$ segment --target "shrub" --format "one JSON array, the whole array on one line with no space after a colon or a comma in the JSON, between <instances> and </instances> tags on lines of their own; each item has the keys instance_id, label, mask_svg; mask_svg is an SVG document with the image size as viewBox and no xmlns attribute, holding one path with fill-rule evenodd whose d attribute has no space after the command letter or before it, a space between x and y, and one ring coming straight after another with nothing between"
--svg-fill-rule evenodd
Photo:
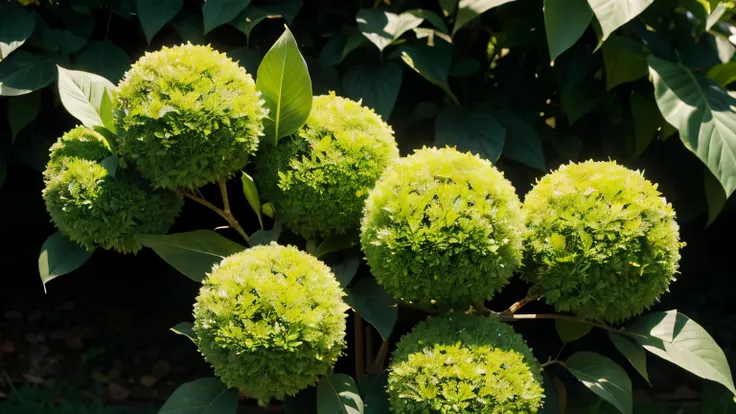
<instances>
[{"instance_id":1,"label":"shrub","mask_svg":"<svg viewBox=\"0 0 736 414\"><path fill-rule=\"evenodd\" d=\"M512 274L521 264L523 223L519 200L512 185L488 162L468 153L462 153L450 148L441 149L425 148L393 164L381 178L367 199L362 226L361 242L367 260L378 282L396 297L404 301L424 305L435 303L460 306L481 300L489 299L507 283Z\"/></svg>"},{"instance_id":2,"label":"shrub","mask_svg":"<svg viewBox=\"0 0 736 414\"><path fill-rule=\"evenodd\" d=\"M399 413L536 413L542 405L544 396L541 384L540 367L526 343L511 327L495 319L474 315L447 315L440 317L432 317L419 324L399 342L392 358L388 380L389 399L392 411Z\"/></svg>"},{"instance_id":3,"label":"shrub","mask_svg":"<svg viewBox=\"0 0 736 414\"><path fill-rule=\"evenodd\" d=\"M121 82L113 100L119 136L119 154L134 162L141 174L159 188L174 189L178 187L195 188L225 177L244 167L250 156L255 153L263 127L262 121L266 114L260 95L251 76L224 55L208 47L188 44L148 53L132 66Z\"/></svg>"},{"instance_id":4,"label":"shrub","mask_svg":"<svg viewBox=\"0 0 736 414\"><path fill-rule=\"evenodd\" d=\"M54 223L64 235L91 251L98 247L116 250L125 253L134 253L141 249L141 245L136 239L136 234L155 233L165 233L173 223L182 206L182 199L172 192L153 190L138 178L133 171L117 170L113 178L100 161L112 155L103 137L97 133L84 127L77 127L63 135L51 148L50 160L44 173L45 185L43 196L48 210Z\"/></svg>"},{"instance_id":5,"label":"shrub","mask_svg":"<svg viewBox=\"0 0 736 414\"><path fill-rule=\"evenodd\" d=\"M296 233L306 238L320 237L325 238L335 234L342 234L358 227L365 199L384 169L399 156L392 129L372 110L346 98L338 97L333 94L315 97L307 123L288 139L281 140L278 146L266 146L256 161L259 185L265 198L273 202L281 220Z\"/></svg>"},{"instance_id":6,"label":"shrub","mask_svg":"<svg viewBox=\"0 0 736 414\"><path fill-rule=\"evenodd\" d=\"M524 275L557 311L572 311L583 317L599 321L617 322L641 313L651 305L659 295L666 292L676 272L680 255L679 229L675 219L675 212L657 190L657 186L646 180L640 172L630 170L613 162L590 162L571 163L542 178L524 199L524 208L529 235L528 259L537 266Z\"/></svg>"},{"instance_id":7,"label":"shrub","mask_svg":"<svg viewBox=\"0 0 736 414\"><path fill-rule=\"evenodd\" d=\"M316 383L319 377L329 372L344 348L346 306L342 301L343 293L330 269L319 260L295 248L272 244L252 248L225 258L206 279L194 306L195 325L199 349L224 383L241 391L265 404L272 398L280 399Z\"/></svg>"}]
</instances>

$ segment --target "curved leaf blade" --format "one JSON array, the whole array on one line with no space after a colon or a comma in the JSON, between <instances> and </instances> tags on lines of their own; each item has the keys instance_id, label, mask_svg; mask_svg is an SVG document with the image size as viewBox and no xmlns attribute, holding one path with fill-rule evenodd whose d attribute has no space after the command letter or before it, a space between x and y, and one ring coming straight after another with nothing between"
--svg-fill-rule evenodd
<instances>
[{"instance_id":1,"label":"curved leaf blade","mask_svg":"<svg viewBox=\"0 0 736 414\"><path fill-rule=\"evenodd\" d=\"M707 229L714 222L726 205L727 201L726 195L720 183L706 167L704 173L704 187L706 198L706 202L708 209L708 217L706 227Z\"/></svg>"},{"instance_id":2,"label":"curved leaf blade","mask_svg":"<svg viewBox=\"0 0 736 414\"><path fill-rule=\"evenodd\" d=\"M196 344L196 340L197 338L196 334L193 330L193 324L190 322L181 322L169 329L175 333L186 337Z\"/></svg>"},{"instance_id":3,"label":"curved leaf blade","mask_svg":"<svg viewBox=\"0 0 736 414\"><path fill-rule=\"evenodd\" d=\"M386 391L388 375L388 371L384 371L379 374L368 374L361 378L358 384L358 388L361 396L364 402L366 414L382 414L390 412L387 391Z\"/></svg>"},{"instance_id":4,"label":"curved leaf blade","mask_svg":"<svg viewBox=\"0 0 736 414\"><path fill-rule=\"evenodd\" d=\"M160 410L158 414L213 414L236 413L239 395L237 389L229 389L217 378L202 378L183 384L178 387Z\"/></svg>"},{"instance_id":5,"label":"curved leaf blade","mask_svg":"<svg viewBox=\"0 0 736 414\"><path fill-rule=\"evenodd\" d=\"M452 33L453 37L457 31L465 25L490 9L515 0L460 0L458 4L458 9Z\"/></svg>"},{"instance_id":6,"label":"curved leaf blade","mask_svg":"<svg viewBox=\"0 0 736 414\"><path fill-rule=\"evenodd\" d=\"M393 110L399 91L402 81L402 73L400 68L394 63L385 63L376 65L370 64L358 65L350 67L343 77L343 87L348 98L358 101L362 100L363 104L373 109L386 121Z\"/></svg>"},{"instance_id":7,"label":"curved leaf blade","mask_svg":"<svg viewBox=\"0 0 736 414\"><path fill-rule=\"evenodd\" d=\"M593 392L616 407L622 414L629 414L633 413L632 388L631 382L625 371L618 365L609 359L592 352L576 352L565 361L564 365L569 371L574 376Z\"/></svg>"},{"instance_id":8,"label":"curved leaf blade","mask_svg":"<svg viewBox=\"0 0 736 414\"><path fill-rule=\"evenodd\" d=\"M459 107L451 106L442 111L437 118L435 126L435 146L440 147L448 146L455 147L460 151L469 151L495 164L503 150L506 137L506 132L496 119L486 113L476 112L468 112Z\"/></svg>"},{"instance_id":9,"label":"curved leaf blade","mask_svg":"<svg viewBox=\"0 0 736 414\"><path fill-rule=\"evenodd\" d=\"M77 59L76 64L79 69L98 74L113 82L118 82L130 66L131 62L130 58L122 48L107 40L93 42L81 53Z\"/></svg>"},{"instance_id":10,"label":"curved leaf blade","mask_svg":"<svg viewBox=\"0 0 736 414\"><path fill-rule=\"evenodd\" d=\"M251 0L206 0L202 8L202 12L204 20L204 33L206 34L218 27L231 21L246 8L250 4Z\"/></svg>"},{"instance_id":11,"label":"curved leaf blade","mask_svg":"<svg viewBox=\"0 0 736 414\"><path fill-rule=\"evenodd\" d=\"M136 7L139 19L149 46L153 38L160 30L178 14L183 4L183 0L136 0Z\"/></svg>"},{"instance_id":12,"label":"curved leaf blade","mask_svg":"<svg viewBox=\"0 0 736 414\"><path fill-rule=\"evenodd\" d=\"M426 44L412 45L403 46L401 50L402 53L401 58L407 65L431 83L441 88L455 103L459 104L459 101L452 91L448 82L448 78L450 71L452 56L452 46L448 43L444 41L437 41L433 47Z\"/></svg>"},{"instance_id":13,"label":"curved leaf blade","mask_svg":"<svg viewBox=\"0 0 736 414\"><path fill-rule=\"evenodd\" d=\"M508 110L500 110L492 113L493 117L497 120L506 131L506 136L503 147L503 155L537 170L542 171L547 171L546 162L543 150L541 137L537 133L533 126L515 112Z\"/></svg>"},{"instance_id":14,"label":"curved leaf blade","mask_svg":"<svg viewBox=\"0 0 736 414\"><path fill-rule=\"evenodd\" d=\"M69 113L88 127L102 126L114 133L116 131L113 118L111 98L114 85L108 80L98 75L86 72L69 70L58 65L58 88L61 101Z\"/></svg>"},{"instance_id":15,"label":"curved leaf blade","mask_svg":"<svg viewBox=\"0 0 736 414\"><path fill-rule=\"evenodd\" d=\"M0 62L0 96L17 96L27 94L47 86L55 80L57 76L56 64L43 57L29 53L23 50L17 50L11 55Z\"/></svg>"},{"instance_id":16,"label":"curved leaf blade","mask_svg":"<svg viewBox=\"0 0 736 414\"><path fill-rule=\"evenodd\" d=\"M38 261L39 271L45 292L47 283L57 277L72 272L81 266L92 256L92 252L88 251L81 246L67 238L58 231L47 238L42 247Z\"/></svg>"},{"instance_id":17,"label":"curved leaf blade","mask_svg":"<svg viewBox=\"0 0 736 414\"><path fill-rule=\"evenodd\" d=\"M406 12L399 15L392 13L376 9L360 9L356 15L356 20L358 28L363 34L367 38L382 51L390 44L406 32L419 26L425 19L412 12Z\"/></svg>"},{"instance_id":18,"label":"curved leaf blade","mask_svg":"<svg viewBox=\"0 0 736 414\"><path fill-rule=\"evenodd\" d=\"M617 29L640 14L655 1L653 0L587 0L600 25L602 30L602 35L601 42L605 40Z\"/></svg>"},{"instance_id":19,"label":"curved leaf blade","mask_svg":"<svg viewBox=\"0 0 736 414\"><path fill-rule=\"evenodd\" d=\"M582 338L590 332L593 326L592 325L573 321L560 319L555 319L555 328L562 342L566 344Z\"/></svg>"},{"instance_id":20,"label":"curved leaf blade","mask_svg":"<svg viewBox=\"0 0 736 414\"><path fill-rule=\"evenodd\" d=\"M398 318L398 309L396 300L379 285L372 276L367 276L358 280L352 287L345 289L347 296L344 301L357 313L377 329L384 340L388 339L393 330Z\"/></svg>"},{"instance_id":21,"label":"curved leaf blade","mask_svg":"<svg viewBox=\"0 0 736 414\"><path fill-rule=\"evenodd\" d=\"M35 14L28 11L17 2L4 2L0 4L0 62L15 50L24 44L26 39L32 35L35 25Z\"/></svg>"},{"instance_id":22,"label":"curved leaf blade","mask_svg":"<svg viewBox=\"0 0 736 414\"><path fill-rule=\"evenodd\" d=\"M646 367L646 354L644 349L637 343L627 337L617 333L609 331L608 333L609 337L615 346L641 375L647 382L651 384Z\"/></svg>"},{"instance_id":23,"label":"curved leaf blade","mask_svg":"<svg viewBox=\"0 0 736 414\"><path fill-rule=\"evenodd\" d=\"M312 85L306 62L300 52L296 41L287 27L284 32L264 57L258 69L257 76L257 88L262 94L269 112L269 116L264 122L266 135L277 144L279 138L290 135L305 123L311 110L312 102Z\"/></svg>"},{"instance_id":24,"label":"curved leaf blade","mask_svg":"<svg viewBox=\"0 0 736 414\"><path fill-rule=\"evenodd\" d=\"M8 119L11 130L12 140L14 141L20 131L34 120L39 114L41 107L41 93L32 93L8 99Z\"/></svg>"},{"instance_id":25,"label":"curved leaf blade","mask_svg":"<svg viewBox=\"0 0 736 414\"><path fill-rule=\"evenodd\" d=\"M141 244L151 249L165 261L189 278L197 282L202 281L211 270L213 266L229 255L245 250L245 247L226 238L210 230L198 230L190 232L165 235L141 235L137 237Z\"/></svg>"},{"instance_id":26,"label":"curved leaf blade","mask_svg":"<svg viewBox=\"0 0 736 414\"><path fill-rule=\"evenodd\" d=\"M592 20L593 12L586 0L544 0L544 20L550 58L553 61L565 51L575 44L582 36Z\"/></svg>"},{"instance_id":27,"label":"curved leaf blade","mask_svg":"<svg viewBox=\"0 0 736 414\"><path fill-rule=\"evenodd\" d=\"M319 414L360 414L364 413L364 406L357 387L353 379L345 374L331 374L333 375L324 376L317 385L317 410Z\"/></svg>"},{"instance_id":28,"label":"curved leaf blade","mask_svg":"<svg viewBox=\"0 0 736 414\"><path fill-rule=\"evenodd\" d=\"M254 211L257 215L260 225L261 229L263 229L263 225L261 211L261 206L259 194L257 187L252 177L246 173L242 172L241 180L244 194L249 204Z\"/></svg>"},{"instance_id":29,"label":"curved leaf blade","mask_svg":"<svg viewBox=\"0 0 736 414\"><path fill-rule=\"evenodd\" d=\"M608 91L621 84L633 81L642 78L648 74L648 67L647 62L640 45L628 38L617 36L612 36L602 45L602 51L606 74L606 86Z\"/></svg>"},{"instance_id":30,"label":"curved leaf blade","mask_svg":"<svg viewBox=\"0 0 736 414\"><path fill-rule=\"evenodd\" d=\"M736 62L725 62L717 65L713 67L707 72L706 76L712 79L719 84L725 88L730 84L736 81Z\"/></svg>"},{"instance_id":31,"label":"curved leaf blade","mask_svg":"<svg viewBox=\"0 0 736 414\"><path fill-rule=\"evenodd\" d=\"M736 99L713 80L691 72L687 67L654 57L649 55L648 61L658 107L665 119L679 131L681 140L687 148L698 156L708 167L724 188L727 196L731 195L736 188L736 114L732 109L736 104Z\"/></svg>"}]
</instances>

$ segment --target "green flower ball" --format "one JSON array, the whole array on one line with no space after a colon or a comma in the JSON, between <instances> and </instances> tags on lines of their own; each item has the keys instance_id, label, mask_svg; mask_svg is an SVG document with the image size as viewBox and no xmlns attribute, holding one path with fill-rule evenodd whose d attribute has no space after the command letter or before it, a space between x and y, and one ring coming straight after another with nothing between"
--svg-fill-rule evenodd
<instances>
[{"instance_id":1,"label":"green flower ball","mask_svg":"<svg viewBox=\"0 0 736 414\"><path fill-rule=\"evenodd\" d=\"M135 253L143 247L136 239L137 234L166 233L174 222L183 204L182 199L173 192L152 189L132 171L117 168L112 178L105 167L112 153L103 137L96 132L80 126L64 134L50 149L50 159L44 174L45 187L43 195L48 212L61 233L91 251L98 247L116 250L123 253Z\"/></svg>"},{"instance_id":2,"label":"green flower ball","mask_svg":"<svg viewBox=\"0 0 736 414\"><path fill-rule=\"evenodd\" d=\"M639 314L652 305L657 297L666 291L677 270L680 254L679 229L672 206L660 195L656 185L645 179L640 172L630 170L613 162L588 162L566 165L542 178L527 195L524 202L528 239L527 259L532 266L524 275L557 311L571 311L582 317L598 321L617 322Z\"/></svg>"},{"instance_id":3,"label":"green flower ball","mask_svg":"<svg viewBox=\"0 0 736 414\"><path fill-rule=\"evenodd\" d=\"M400 300L421 305L465 306L477 301L489 299L507 283L515 270L521 266L523 222L520 202L510 182L487 161L473 155L452 149L425 148L396 162L385 172L367 199L362 225L361 244L375 278L386 290Z\"/></svg>"},{"instance_id":4,"label":"green flower ball","mask_svg":"<svg viewBox=\"0 0 736 414\"><path fill-rule=\"evenodd\" d=\"M392 129L372 110L348 99L331 94L314 98L312 110L305 125L292 136L281 140L278 146L265 146L256 161L256 176L263 196L274 203L278 216L290 229L308 239L316 238L326 238L332 235L345 233L358 228L365 199L386 167L399 156Z\"/></svg>"},{"instance_id":5,"label":"green flower ball","mask_svg":"<svg viewBox=\"0 0 736 414\"><path fill-rule=\"evenodd\" d=\"M113 105L118 132L118 153L127 160L134 162L138 170L157 188L175 189L179 187L195 188L225 177L243 168L256 150L263 130L263 119L267 113L252 77L236 63L209 47L187 44L146 54L131 67L114 94Z\"/></svg>"},{"instance_id":6,"label":"green flower ball","mask_svg":"<svg viewBox=\"0 0 736 414\"><path fill-rule=\"evenodd\" d=\"M539 365L523 338L508 325L492 318L475 315L449 315L430 318L418 325L398 343L389 368L388 387L389 400L392 411L397 414L432 413L471 413L476 414L537 413L542 406L544 397Z\"/></svg>"},{"instance_id":7,"label":"green flower ball","mask_svg":"<svg viewBox=\"0 0 736 414\"><path fill-rule=\"evenodd\" d=\"M272 398L282 399L316 383L321 375L328 374L345 347L345 322L347 306L341 301L344 294L329 267L314 257L295 248L272 244L268 246L257 246L225 258L206 279L194 306L195 330L200 351L224 383L265 404Z\"/></svg>"}]
</instances>

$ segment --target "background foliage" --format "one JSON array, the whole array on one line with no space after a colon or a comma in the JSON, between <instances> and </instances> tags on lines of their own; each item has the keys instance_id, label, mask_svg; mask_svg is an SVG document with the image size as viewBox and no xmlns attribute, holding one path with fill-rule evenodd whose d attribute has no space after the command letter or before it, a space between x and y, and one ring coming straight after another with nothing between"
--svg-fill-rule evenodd
<instances>
[{"instance_id":1,"label":"background foliage","mask_svg":"<svg viewBox=\"0 0 736 414\"><path fill-rule=\"evenodd\" d=\"M36 252L51 229L39 199L41 175L52 142L77 122L62 109L56 86L58 67L94 72L116 84L132 62L149 50L188 41L222 50L255 75L260 61L288 22L309 67L315 96L332 90L375 108L394 128L403 155L423 145L452 145L479 153L499 166L524 195L537 177L569 160L613 158L633 168L642 168L674 205L687 242L679 291L663 299L669 306L694 310L688 314L705 324L732 360L734 314L728 292L733 286L732 272L717 243L733 229L732 201L726 200L736 187L736 118L733 95L727 88L736 78L736 35L730 3L713 0L486 0L391 1L211 0L206 2L177 0L73 0L56 2L0 0L0 186L0 228L4 235L18 235L20 242L2 253L5 258L26 257L25 250ZM179 224L187 230L203 227L195 213ZM29 278L35 266L20 259L16 268ZM694 286L702 290L696 295L687 291ZM259 226L253 216L251 231ZM702 230L715 221L715 229ZM390 334L392 325L380 332Z\"/></svg>"}]
</instances>

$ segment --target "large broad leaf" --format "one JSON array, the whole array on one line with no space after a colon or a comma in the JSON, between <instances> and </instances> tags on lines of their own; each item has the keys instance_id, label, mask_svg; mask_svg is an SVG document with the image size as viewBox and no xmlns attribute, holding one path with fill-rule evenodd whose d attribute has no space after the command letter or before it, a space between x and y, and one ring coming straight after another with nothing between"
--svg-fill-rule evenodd
<instances>
[{"instance_id":1,"label":"large broad leaf","mask_svg":"<svg viewBox=\"0 0 736 414\"><path fill-rule=\"evenodd\" d=\"M242 32L249 38L252 31L258 24L267 19L283 18L288 24L292 23L302 6L302 0L270 0L269 2L256 6L252 6L248 7L234 19L229 23Z\"/></svg>"},{"instance_id":2,"label":"large broad leaf","mask_svg":"<svg viewBox=\"0 0 736 414\"><path fill-rule=\"evenodd\" d=\"M353 379L345 374L331 374L323 377L317 385L317 410L319 414L360 414L364 413L364 406L357 387Z\"/></svg>"},{"instance_id":3,"label":"large broad leaf","mask_svg":"<svg viewBox=\"0 0 736 414\"><path fill-rule=\"evenodd\" d=\"M644 11L655 0L587 0L599 23L602 30L602 35L601 42L606 39L618 28L634 18Z\"/></svg>"},{"instance_id":4,"label":"large broad leaf","mask_svg":"<svg viewBox=\"0 0 736 414\"><path fill-rule=\"evenodd\" d=\"M13 142L20 131L37 117L39 113L41 105L41 92L37 93L33 93L11 98L8 103L8 119L11 129Z\"/></svg>"},{"instance_id":5,"label":"large broad leaf","mask_svg":"<svg viewBox=\"0 0 736 414\"><path fill-rule=\"evenodd\" d=\"M0 96L17 96L27 94L47 86L53 82L57 76L56 64L47 59L27 52L23 50L18 50L7 58L0 61Z\"/></svg>"},{"instance_id":6,"label":"large broad leaf","mask_svg":"<svg viewBox=\"0 0 736 414\"><path fill-rule=\"evenodd\" d=\"M269 115L264 123L266 136L277 144L279 138L290 135L305 123L311 110L312 102L312 87L307 65L290 30L286 28L284 32L264 57L258 69L257 76L257 88L261 92L269 110Z\"/></svg>"},{"instance_id":7,"label":"large broad leaf","mask_svg":"<svg viewBox=\"0 0 736 414\"><path fill-rule=\"evenodd\" d=\"M406 32L417 27L423 22L424 18L409 12L403 13L399 15L375 9L360 9L356 15L356 20L359 30L373 43L382 51L390 44Z\"/></svg>"},{"instance_id":8,"label":"large broad leaf","mask_svg":"<svg viewBox=\"0 0 736 414\"><path fill-rule=\"evenodd\" d=\"M561 319L555 319L555 327L558 334L563 343L568 343L581 338L591 331L592 325L584 323Z\"/></svg>"},{"instance_id":9,"label":"large broad leaf","mask_svg":"<svg viewBox=\"0 0 736 414\"><path fill-rule=\"evenodd\" d=\"M606 84L609 91L616 86L642 78L648 74L648 67L643 48L639 43L625 37L616 36L612 36L603 44L602 51L606 74Z\"/></svg>"},{"instance_id":10,"label":"large broad leaf","mask_svg":"<svg viewBox=\"0 0 736 414\"><path fill-rule=\"evenodd\" d=\"M401 57L404 62L428 81L440 87L454 102L458 103L459 101L450 88L448 81L452 57L452 46L448 43L444 41L436 41L433 47L425 43L404 46L401 50L402 53Z\"/></svg>"},{"instance_id":11,"label":"large broad leaf","mask_svg":"<svg viewBox=\"0 0 736 414\"><path fill-rule=\"evenodd\" d=\"M76 243L68 239L57 231L46 240L42 246L38 261L39 271L44 288L46 290L45 284L59 276L72 272L81 266L91 257L92 253L88 251Z\"/></svg>"},{"instance_id":12,"label":"large broad leaf","mask_svg":"<svg viewBox=\"0 0 736 414\"><path fill-rule=\"evenodd\" d=\"M630 103L631 113L634 121L635 135L636 141L633 149L633 153L632 157L636 158L642 154L648 147L656 134L665 122L653 98L635 92L630 97Z\"/></svg>"},{"instance_id":13,"label":"large broad leaf","mask_svg":"<svg viewBox=\"0 0 736 414\"><path fill-rule=\"evenodd\" d=\"M176 18L171 22L174 29L179 35L183 41L201 45L205 43L203 18L200 13L183 12L178 14Z\"/></svg>"},{"instance_id":14,"label":"large broad leaf","mask_svg":"<svg viewBox=\"0 0 736 414\"><path fill-rule=\"evenodd\" d=\"M112 112L111 96L115 87L111 82L101 76L86 72L65 69L58 66L58 88L61 101L68 112L89 128L93 128L97 126L102 126L113 132L116 132Z\"/></svg>"},{"instance_id":15,"label":"large broad leaf","mask_svg":"<svg viewBox=\"0 0 736 414\"><path fill-rule=\"evenodd\" d=\"M687 370L696 375L722 384L736 395L736 390L727 359L723 351L708 333L698 324L675 310L652 313L642 317L631 327L623 332L629 334L648 351Z\"/></svg>"},{"instance_id":16,"label":"large broad leaf","mask_svg":"<svg viewBox=\"0 0 736 414\"><path fill-rule=\"evenodd\" d=\"M727 201L726 195L720 183L706 167L704 173L704 187L708 209L708 219L706 225L707 228L713 223L725 206Z\"/></svg>"},{"instance_id":17,"label":"large broad leaf","mask_svg":"<svg viewBox=\"0 0 736 414\"><path fill-rule=\"evenodd\" d=\"M562 414L564 411L566 400L566 390L564 384L559 378L550 374L548 370L544 370L542 373L543 385L545 397L545 401L540 414Z\"/></svg>"},{"instance_id":18,"label":"large broad leaf","mask_svg":"<svg viewBox=\"0 0 736 414\"><path fill-rule=\"evenodd\" d=\"M235 48L227 51L227 55L234 61L238 62L245 70L256 79L258 67L263 58L257 49L252 49L245 46Z\"/></svg>"},{"instance_id":19,"label":"large broad leaf","mask_svg":"<svg viewBox=\"0 0 736 414\"><path fill-rule=\"evenodd\" d=\"M458 4L458 9L452 33L453 35L461 28L465 25L479 16L486 11L494 7L496 7L514 0L460 0Z\"/></svg>"},{"instance_id":20,"label":"large broad leaf","mask_svg":"<svg viewBox=\"0 0 736 414\"><path fill-rule=\"evenodd\" d=\"M544 0L544 17L548 46L551 60L555 60L562 53L576 43L584 33L592 18L593 13L586 0Z\"/></svg>"},{"instance_id":21,"label":"large broad leaf","mask_svg":"<svg viewBox=\"0 0 736 414\"><path fill-rule=\"evenodd\" d=\"M541 171L547 171L545 158L543 150L541 137L537 133L533 126L528 123L520 115L508 110L502 110L492 112L493 117L497 120L506 131L505 141L503 145L503 155L514 160Z\"/></svg>"},{"instance_id":22,"label":"large broad leaf","mask_svg":"<svg viewBox=\"0 0 736 414\"><path fill-rule=\"evenodd\" d=\"M732 83L732 82L736 81L736 62L726 62L713 67L707 72L707 76L715 81L725 87Z\"/></svg>"},{"instance_id":23,"label":"large broad leaf","mask_svg":"<svg viewBox=\"0 0 736 414\"><path fill-rule=\"evenodd\" d=\"M178 387L160 410L158 414L233 414L237 412L237 408L239 395L237 390L233 388L229 389L217 378L202 378L194 381L183 384Z\"/></svg>"},{"instance_id":24,"label":"large broad leaf","mask_svg":"<svg viewBox=\"0 0 736 414\"><path fill-rule=\"evenodd\" d=\"M152 249L164 260L186 276L195 281L202 281L211 270L213 266L229 255L245 250L245 247L226 238L210 230L198 230L192 232L163 235L141 235L137 238L143 245Z\"/></svg>"},{"instance_id":25,"label":"large broad leaf","mask_svg":"<svg viewBox=\"0 0 736 414\"><path fill-rule=\"evenodd\" d=\"M394 107L402 81L402 71L396 64L389 62L390 63L367 64L351 66L344 75L342 80L345 93L350 98L354 100L362 100L363 104L373 109L384 119L388 119Z\"/></svg>"},{"instance_id":26,"label":"large broad leaf","mask_svg":"<svg viewBox=\"0 0 736 414\"><path fill-rule=\"evenodd\" d=\"M0 61L6 58L9 54L22 45L25 41L33 32L35 25L35 14L22 7L18 3L14 2L4 2L0 3Z\"/></svg>"},{"instance_id":27,"label":"large broad leaf","mask_svg":"<svg viewBox=\"0 0 736 414\"><path fill-rule=\"evenodd\" d=\"M360 264L360 257L357 255L351 255L343 260L330 266L333 273L343 289L347 287L356 275Z\"/></svg>"},{"instance_id":28,"label":"large broad leaf","mask_svg":"<svg viewBox=\"0 0 736 414\"><path fill-rule=\"evenodd\" d=\"M261 229L263 229L263 224L261 210L261 205L259 193L256 185L252 177L246 173L242 172L241 180L244 196L245 194L246 199L251 207L257 215Z\"/></svg>"},{"instance_id":29,"label":"large broad leaf","mask_svg":"<svg viewBox=\"0 0 736 414\"><path fill-rule=\"evenodd\" d=\"M609 331L608 334L615 347L619 350L642 376L647 382L650 382L647 371L646 364L646 353L642 346L628 337L611 331Z\"/></svg>"},{"instance_id":30,"label":"large broad leaf","mask_svg":"<svg viewBox=\"0 0 736 414\"><path fill-rule=\"evenodd\" d=\"M564 366L580 381L593 392L616 407L622 414L629 414L633 413L632 390L631 382L625 371L618 365L609 359L593 352L576 352L564 362Z\"/></svg>"},{"instance_id":31,"label":"large broad leaf","mask_svg":"<svg viewBox=\"0 0 736 414\"><path fill-rule=\"evenodd\" d=\"M359 237L357 233L353 232L349 232L341 235L333 235L327 238L317 246L314 252L314 257L321 257L331 253L347 249L356 245L359 244Z\"/></svg>"},{"instance_id":32,"label":"large broad leaf","mask_svg":"<svg viewBox=\"0 0 736 414\"><path fill-rule=\"evenodd\" d=\"M395 299L380 286L372 276L365 276L358 280L352 287L345 289L347 294L345 302L363 318L376 328L384 340L388 339L394 328L398 317L398 308Z\"/></svg>"},{"instance_id":33,"label":"large broad leaf","mask_svg":"<svg viewBox=\"0 0 736 414\"><path fill-rule=\"evenodd\" d=\"M136 0L137 13L147 40L150 45L153 38L161 29L165 25L175 17L183 5L183 0Z\"/></svg>"},{"instance_id":34,"label":"large broad leaf","mask_svg":"<svg viewBox=\"0 0 736 414\"><path fill-rule=\"evenodd\" d=\"M679 131L681 139L687 148L696 154L708 167L721 184L729 197L736 188L736 114L732 109L736 103L736 99L713 80L692 72L687 67L660 59L650 55L648 60L658 106L665 119Z\"/></svg>"},{"instance_id":35,"label":"large broad leaf","mask_svg":"<svg viewBox=\"0 0 736 414\"><path fill-rule=\"evenodd\" d=\"M283 224L278 220L274 223L274 227L270 230L259 230L250 236L250 246L265 245L278 241L278 240L283 230Z\"/></svg>"},{"instance_id":36,"label":"large broad leaf","mask_svg":"<svg viewBox=\"0 0 736 414\"><path fill-rule=\"evenodd\" d=\"M497 161L503 150L506 137L506 132L496 119L487 113L479 112L470 112L460 107L452 106L442 111L436 119L435 130L435 146L439 147L450 146L464 152L469 151L494 163Z\"/></svg>"},{"instance_id":37,"label":"large broad leaf","mask_svg":"<svg viewBox=\"0 0 736 414\"><path fill-rule=\"evenodd\" d=\"M207 0L202 7L202 12L204 20L204 30L205 34L208 33L215 28L227 23L234 19L239 14L250 4L250 0Z\"/></svg>"},{"instance_id":38,"label":"large broad leaf","mask_svg":"<svg viewBox=\"0 0 736 414\"><path fill-rule=\"evenodd\" d=\"M122 48L107 40L106 40L91 43L79 56L76 61L76 65L78 69L98 74L115 83L119 81L130 66L131 62L130 58Z\"/></svg>"},{"instance_id":39,"label":"large broad leaf","mask_svg":"<svg viewBox=\"0 0 736 414\"><path fill-rule=\"evenodd\" d=\"M386 391L388 375L388 371L384 371L379 374L368 374L361 378L358 384L358 388L364 404L366 414L384 414L390 412L387 391Z\"/></svg>"}]
</instances>

